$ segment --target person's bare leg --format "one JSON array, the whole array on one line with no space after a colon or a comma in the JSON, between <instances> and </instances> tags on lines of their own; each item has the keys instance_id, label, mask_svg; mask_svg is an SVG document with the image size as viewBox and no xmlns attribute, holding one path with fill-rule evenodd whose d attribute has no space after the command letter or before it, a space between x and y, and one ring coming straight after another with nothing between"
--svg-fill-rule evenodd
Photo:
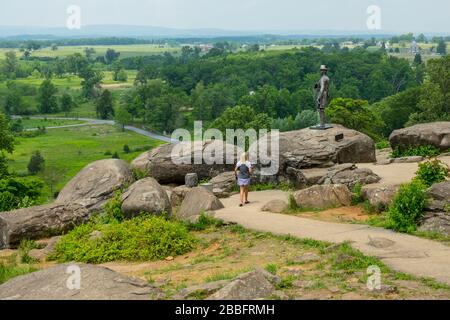
<instances>
[{"instance_id":1,"label":"person's bare leg","mask_svg":"<svg viewBox=\"0 0 450 320\"><path fill-rule=\"evenodd\" d=\"M245 188L244 186L240 186L240 205L243 205L244 203L245 192Z\"/></svg>"},{"instance_id":2,"label":"person's bare leg","mask_svg":"<svg viewBox=\"0 0 450 320\"><path fill-rule=\"evenodd\" d=\"M246 186L245 189L245 203L249 203L248 199L249 191L249 186Z\"/></svg>"}]
</instances>

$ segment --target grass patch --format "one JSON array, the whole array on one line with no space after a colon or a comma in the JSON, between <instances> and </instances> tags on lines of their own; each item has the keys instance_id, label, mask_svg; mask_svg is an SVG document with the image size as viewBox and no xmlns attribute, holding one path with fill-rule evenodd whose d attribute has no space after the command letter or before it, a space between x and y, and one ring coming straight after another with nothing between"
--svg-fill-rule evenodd
<instances>
[{"instance_id":1,"label":"grass patch","mask_svg":"<svg viewBox=\"0 0 450 320\"><path fill-rule=\"evenodd\" d=\"M149 215L143 215L130 220L105 224L93 221L83 225L79 226L62 238L58 243L54 253L50 258L62 262L75 261L95 264L116 261L152 261L164 259L170 256L182 255L192 250L198 242L188 231L185 225L179 222L169 221L162 217L157 217ZM99 232L101 236L92 238L93 232Z\"/></svg>"},{"instance_id":2,"label":"grass patch","mask_svg":"<svg viewBox=\"0 0 450 320\"><path fill-rule=\"evenodd\" d=\"M187 223L187 226L189 230L194 231L203 231L209 228L216 228L221 227L224 225L223 221L217 219L205 213L202 213L199 218L197 222L193 223Z\"/></svg>"},{"instance_id":3,"label":"grass patch","mask_svg":"<svg viewBox=\"0 0 450 320\"><path fill-rule=\"evenodd\" d=\"M34 267L29 265L23 265L9 264L2 262L0 262L0 284L2 284L15 277L27 274L38 270Z\"/></svg>"},{"instance_id":4,"label":"grass patch","mask_svg":"<svg viewBox=\"0 0 450 320\"><path fill-rule=\"evenodd\" d=\"M377 266L384 272L389 272L389 270L382 261L374 257L366 256L359 251L351 247L350 243L344 243L338 247L331 257L333 269L338 270L343 270L349 274L355 273L357 271L361 270L365 270L371 266Z\"/></svg>"},{"instance_id":5,"label":"grass patch","mask_svg":"<svg viewBox=\"0 0 450 320\"><path fill-rule=\"evenodd\" d=\"M434 157L439 156L441 152L440 149L434 146L430 145L426 145L424 146L409 146L408 148L404 148L404 149L398 147L394 149L392 153L391 154L391 158L398 158L415 156L430 157Z\"/></svg>"},{"instance_id":6,"label":"grass patch","mask_svg":"<svg viewBox=\"0 0 450 320\"><path fill-rule=\"evenodd\" d=\"M276 275L278 271L278 265L272 263L265 265L265 270L270 273L274 275Z\"/></svg>"},{"instance_id":7,"label":"grass patch","mask_svg":"<svg viewBox=\"0 0 450 320\"><path fill-rule=\"evenodd\" d=\"M86 126L70 128L47 130L46 134L33 138L16 138L17 144L12 155L8 157L10 169L20 174L27 174L27 166L33 151L39 150L45 159L45 165L58 173L58 178L55 186L55 190L59 190L83 168L90 163L98 160L111 158L111 156L106 156L105 152L109 150L113 152L117 151L121 159L128 161L132 160L143 152L134 150L145 148L147 151L161 144L161 142L127 131L123 132L119 129L113 126ZM44 190L45 192L42 202L46 202L52 200L53 196L49 190ZM131 149L130 153L123 152L122 148L126 143Z\"/></svg>"}]
</instances>

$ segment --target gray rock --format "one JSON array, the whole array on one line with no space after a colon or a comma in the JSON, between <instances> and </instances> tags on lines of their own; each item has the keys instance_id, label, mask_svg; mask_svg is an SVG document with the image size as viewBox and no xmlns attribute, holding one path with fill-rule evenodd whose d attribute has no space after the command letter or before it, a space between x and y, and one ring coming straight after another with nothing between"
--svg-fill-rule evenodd
<instances>
[{"instance_id":1,"label":"gray rock","mask_svg":"<svg viewBox=\"0 0 450 320\"><path fill-rule=\"evenodd\" d=\"M15 278L0 286L0 300L148 300L162 297L162 293L160 289L155 288L144 281L126 277L106 268L97 266L82 264L63 264L26 275ZM81 279L80 284L80 289L74 288L72 280L74 275L68 268L72 266L79 267Z\"/></svg>"},{"instance_id":2,"label":"gray rock","mask_svg":"<svg viewBox=\"0 0 450 320\"><path fill-rule=\"evenodd\" d=\"M385 238L370 238L368 244L369 245L376 248L383 249L391 247L394 245L395 245L395 241Z\"/></svg>"},{"instance_id":3,"label":"gray rock","mask_svg":"<svg viewBox=\"0 0 450 320\"><path fill-rule=\"evenodd\" d=\"M275 288L271 282L267 280L265 272L264 274L261 270L257 270L241 275L217 292L207 298L207 300L252 300L268 298L275 290Z\"/></svg>"},{"instance_id":4,"label":"gray rock","mask_svg":"<svg viewBox=\"0 0 450 320\"><path fill-rule=\"evenodd\" d=\"M156 179L160 184L171 183L184 184L186 174L192 173L196 173L199 180L212 177L226 171L232 171L234 168L234 164L229 165L223 164L208 164L203 161L201 164L194 164L194 156L197 151L211 153L215 150L221 150L225 156L227 153L234 154L236 148L221 141L217 140L212 140L201 143L195 143L193 148L191 143L167 144L161 146L143 154L132 162L132 167L144 172ZM234 160L235 156L229 156Z\"/></svg>"},{"instance_id":5,"label":"gray rock","mask_svg":"<svg viewBox=\"0 0 450 320\"><path fill-rule=\"evenodd\" d=\"M198 186L198 175L195 173L187 173L185 177L185 185L190 188L192 188Z\"/></svg>"},{"instance_id":6,"label":"gray rock","mask_svg":"<svg viewBox=\"0 0 450 320\"><path fill-rule=\"evenodd\" d=\"M407 157L395 158L391 159L391 163L416 163L421 162L425 159L423 157L419 156L410 156L412 157Z\"/></svg>"},{"instance_id":7,"label":"gray rock","mask_svg":"<svg viewBox=\"0 0 450 320\"><path fill-rule=\"evenodd\" d=\"M393 200L399 189L399 186L395 185L367 185L363 186L361 191L363 199L368 201L372 207L376 208L382 211L389 207Z\"/></svg>"},{"instance_id":8,"label":"gray rock","mask_svg":"<svg viewBox=\"0 0 450 320\"><path fill-rule=\"evenodd\" d=\"M130 186L122 195L122 210L125 215L130 218L138 215L144 212L156 215L167 214L171 214L171 204L166 192L158 182L154 179L149 177L138 181Z\"/></svg>"},{"instance_id":9,"label":"gray rock","mask_svg":"<svg viewBox=\"0 0 450 320\"><path fill-rule=\"evenodd\" d=\"M281 213L287 210L288 209L288 205L285 201L281 200L277 199L279 200L273 200L265 204L261 210L264 212L279 213Z\"/></svg>"},{"instance_id":10,"label":"gray rock","mask_svg":"<svg viewBox=\"0 0 450 320\"><path fill-rule=\"evenodd\" d=\"M170 200L172 207L176 207L180 205L181 205L187 194L187 193L191 191L191 188L188 187L183 185L184 186L175 187L177 188L172 189Z\"/></svg>"},{"instance_id":11,"label":"gray rock","mask_svg":"<svg viewBox=\"0 0 450 320\"><path fill-rule=\"evenodd\" d=\"M127 163L121 160L112 159L102 160L90 164L77 174L63 189L59 194L56 202L61 203L74 203L79 204L91 210L101 209L105 202L109 200L113 196L115 191L134 182L133 174Z\"/></svg>"},{"instance_id":12,"label":"gray rock","mask_svg":"<svg viewBox=\"0 0 450 320\"><path fill-rule=\"evenodd\" d=\"M419 223L418 231L429 232L436 232L446 236L450 236L450 181L446 181L441 183L435 184L430 188L427 191L429 199L425 212Z\"/></svg>"},{"instance_id":13,"label":"gray rock","mask_svg":"<svg viewBox=\"0 0 450 320\"><path fill-rule=\"evenodd\" d=\"M342 165L337 165L329 169L327 175L317 182L320 184L343 184L347 186L351 190L358 184L362 185L366 185L376 183L382 179L371 170L367 168L358 169L356 165L352 164L340 164Z\"/></svg>"},{"instance_id":14,"label":"gray rock","mask_svg":"<svg viewBox=\"0 0 450 320\"><path fill-rule=\"evenodd\" d=\"M192 189L188 192L179 209L177 213L177 217L183 220L190 221L196 221L201 213L206 213L224 208L223 204L220 201L213 193L202 187L197 187Z\"/></svg>"},{"instance_id":15,"label":"gray rock","mask_svg":"<svg viewBox=\"0 0 450 320\"><path fill-rule=\"evenodd\" d=\"M236 180L235 175L233 171L228 171L230 172L226 172L222 173L215 177L210 180L210 182L213 186L214 189L221 189L225 191L226 192L230 192L236 184Z\"/></svg>"},{"instance_id":16,"label":"gray rock","mask_svg":"<svg viewBox=\"0 0 450 320\"><path fill-rule=\"evenodd\" d=\"M436 147L443 151L450 149L450 122L434 122L432 123L428 123L420 124L410 127L394 131L389 138L392 148L406 149L412 146L415 147L420 146L431 145Z\"/></svg>"},{"instance_id":17,"label":"gray rock","mask_svg":"<svg viewBox=\"0 0 450 320\"><path fill-rule=\"evenodd\" d=\"M14 247L20 243L22 239L40 239L52 235L61 234L71 230L76 226L85 222L91 217L91 212L83 206L76 204L67 204L55 203L51 204L27 208L6 212L0 213L0 249Z\"/></svg>"},{"instance_id":18,"label":"gray rock","mask_svg":"<svg viewBox=\"0 0 450 320\"><path fill-rule=\"evenodd\" d=\"M308 208L325 209L335 207L346 206L350 206L352 201L352 195L347 186L340 184L342 185L321 185L310 187L310 188L298 191L294 195L294 197L298 206L304 208Z\"/></svg>"},{"instance_id":19,"label":"gray rock","mask_svg":"<svg viewBox=\"0 0 450 320\"><path fill-rule=\"evenodd\" d=\"M208 296L216 292L221 289L231 281L228 280L219 280L221 281L217 281L193 286L183 289L179 292L172 298L175 300L186 300L194 297L195 295L200 294Z\"/></svg>"}]
</instances>

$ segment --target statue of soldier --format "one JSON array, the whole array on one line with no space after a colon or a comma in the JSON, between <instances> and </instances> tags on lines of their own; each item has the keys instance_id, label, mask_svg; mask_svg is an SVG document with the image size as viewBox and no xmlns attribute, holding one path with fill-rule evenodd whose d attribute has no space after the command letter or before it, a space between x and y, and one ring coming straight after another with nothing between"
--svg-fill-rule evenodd
<instances>
[{"instance_id":1,"label":"statue of soldier","mask_svg":"<svg viewBox=\"0 0 450 320\"><path fill-rule=\"evenodd\" d=\"M320 118L320 125L312 128L313 129L326 130L332 127L326 124L325 119L325 110L328 104L329 100L329 93L330 79L327 74L328 70L327 66L323 65L320 67L321 77L320 82L315 85L315 89L317 94L317 105Z\"/></svg>"}]
</instances>

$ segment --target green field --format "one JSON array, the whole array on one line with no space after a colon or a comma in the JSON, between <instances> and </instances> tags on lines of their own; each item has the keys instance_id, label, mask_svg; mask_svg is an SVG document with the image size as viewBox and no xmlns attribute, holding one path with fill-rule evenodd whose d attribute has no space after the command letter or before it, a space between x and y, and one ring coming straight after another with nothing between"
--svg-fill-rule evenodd
<instances>
[{"instance_id":1,"label":"green field","mask_svg":"<svg viewBox=\"0 0 450 320\"><path fill-rule=\"evenodd\" d=\"M29 129L41 127L55 127L68 125L72 125L85 123L84 121L76 120L71 120L49 119L38 119L26 118L22 118L22 125L24 129Z\"/></svg>"},{"instance_id":2,"label":"green field","mask_svg":"<svg viewBox=\"0 0 450 320\"><path fill-rule=\"evenodd\" d=\"M94 56L103 56L109 48L120 52L120 58L125 58L129 57L150 55L157 54L161 54L165 52L169 52L175 54L180 51L180 47L161 47L157 45L149 44L145 44L143 45L114 45L106 46L102 45L84 46L61 46L57 48L59 49L54 51L49 47L43 48L33 52L31 56L38 57L65 57L77 53L84 54L84 49L87 47L96 49ZM4 53L12 49L0 49L0 59L4 59ZM18 50L16 48L17 55L21 57L22 53Z\"/></svg>"},{"instance_id":3,"label":"green field","mask_svg":"<svg viewBox=\"0 0 450 320\"><path fill-rule=\"evenodd\" d=\"M32 153L39 149L45 160L46 167L50 168L54 168L63 173L56 186L55 190L59 190L86 165L97 160L111 158L110 153L118 152L121 159L129 162L145 151L157 146L161 144L161 142L139 135L129 131L122 132L119 128L105 125L106 126L89 126L58 129L51 129L44 135L33 138L16 138L17 142L14 153L8 157L11 170L16 172L22 175L27 173L27 166ZM48 188L45 192L44 201L49 201L52 199ZM132 151L128 154L124 153L123 147L126 143Z\"/></svg>"}]
</instances>

